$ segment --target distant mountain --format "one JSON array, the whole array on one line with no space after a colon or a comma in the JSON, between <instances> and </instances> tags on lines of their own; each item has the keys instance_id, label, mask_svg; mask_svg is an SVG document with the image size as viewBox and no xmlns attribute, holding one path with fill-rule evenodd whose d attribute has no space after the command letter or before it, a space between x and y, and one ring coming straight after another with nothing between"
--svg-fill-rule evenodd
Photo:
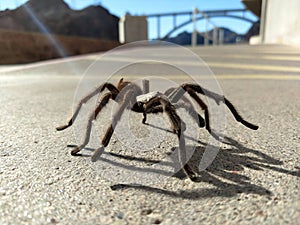
<instances>
[{"instance_id":1,"label":"distant mountain","mask_svg":"<svg viewBox=\"0 0 300 225\"><path fill-rule=\"evenodd\" d=\"M192 35L193 34L186 31L183 32L178 34L176 37L168 38L164 41L166 41L174 43L181 45L191 45ZM224 44L235 43L243 41L244 39L243 35L240 35L233 31L229 29L225 28L219 28L223 30L224 34ZM197 35L197 44L199 45L203 45L204 43L204 37L205 33L201 33ZM213 37L213 30L210 30L208 33L209 37ZM209 44L212 44L212 40L209 40Z\"/></svg>"},{"instance_id":2,"label":"distant mountain","mask_svg":"<svg viewBox=\"0 0 300 225\"><path fill-rule=\"evenodd\" d=\"M82 10L78 10L78 11L70 9L68 5L62 0L29 0L28 2L14 10L8 10L0 12L0 28L21 31L44 32L45 27L51 34L68 35L95 38L118 41L118 24L119 18L110 14L108 10L100 6L91 6ZM42 24L44 28L38 26Z\"/></svg>"},{"instance_id":3,"label":"distant mountain","mask_svg":"<svg viewBox=\"0 0 300 225\"><path fill-rule=\"evenodd\" d=\"M192 41L192 33L190 33L186 31L180 33L175 37L165 39L165 41L173 43L180 45L191 45ZM197 37L197 44L200 45L204 44L204 40L203 36L202 36L198 34ZM210 43L211 45L211 41L209 41Z\"/></svg>"}]
</instances>

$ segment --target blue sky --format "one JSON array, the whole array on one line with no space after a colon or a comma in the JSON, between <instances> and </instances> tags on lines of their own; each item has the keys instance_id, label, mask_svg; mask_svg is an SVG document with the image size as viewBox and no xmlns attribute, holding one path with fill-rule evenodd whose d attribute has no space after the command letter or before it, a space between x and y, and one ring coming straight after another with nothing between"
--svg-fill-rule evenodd
<instances>
[{"instance_id":1,"label":"blue sky","mask_svg":"<svg viewBox=\"0 0 300 225\"><path fill-rule=\"evenodd\" d=\"M175 12L188 11L192 11L195 6L201 10L229 9L244 8L244 5L238 0L126 0L128 1L116 0L65 0L65 2L69 4L71 8L78 10L86 7L90 5L101 5L109 10L113 14L119 17L124 15L127 12L133 15L139 15L155 13ZM223 26L231 29L238 33L245 33L250 28L251 24L240 20L225 18L216 18L211 20L218 26L221 27ZM0 9L3 10L7 8L12 9L26 2L28 0L12 0L8 1L0 1ZM161 19L161 35L163 36L167 31L171 29L173 22L172 18ZM156 23L156 19L152 19L148 21L149 23L149 34L150 38L156 38L157 34ZM196 28L200 31L204 31L206 25L204 21L199 21ZM179 33L186 30L191 31L193 26L190 24L176 32ZM186 16L182 16L177 19L177 23L183 22L189 18ZM252 19L256 20L256 17L249 13L247 16Z\"/></svg>"}]
</instances>

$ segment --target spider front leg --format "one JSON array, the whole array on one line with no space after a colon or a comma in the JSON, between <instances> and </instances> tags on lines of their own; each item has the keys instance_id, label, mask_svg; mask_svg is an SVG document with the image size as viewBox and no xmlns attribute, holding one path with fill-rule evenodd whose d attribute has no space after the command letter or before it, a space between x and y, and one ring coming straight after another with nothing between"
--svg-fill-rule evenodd
<instances>
[{"instance_id":1,"label":"spider front leg","mask_svg":"<svg viewBox=\"0 0 300 225\"><path fill-rule=\"evenodd\" d=\"M115 99L115 97L112 93L108 93L104 95L100 101L99 105L98 105L93 113L91 113L88 119L88 123L85 132L85 137L83 142L80 146L76 146L71 152L72 155L75 155L87 145L90 139L90 137L92 125L93 120L95 120L100 112L104 108L111 98Z\"/></svg>"},{"instance_id":2,"label":"spider front leg","mask_svg":"<svg viewBox=\"0 0 300 225\"><path fill-rule=\"evenodd\" d=\"M205 120L197 113L195 111L193 107L190 103L186 102L178 102L180 103L176 103L173 105L177 108L175 109L181 108L185 109L198 125L200 129L201 128L205 126ZM146 124L147 114L154 114L161 113L163 112L163 108L161 105L157 105L150 108L148 108L146 112L143 112L143 118L142 123L145 124Z\"/></svg>"},{"instance_id":3,"label":"spider front leg","mask_svg":"<svg viewBox=\"0 0 300 225\"><path fill-rule=\"evenodd\" d=\"M208 108L206 104L204 102L197 94L193 89L189 88L189 86L185 86L184 89L180 87L176 90L175 95L173 95L174 100L178 101L178 96L182 95L186 92L194 99L204 112L205 120L205 127L208 132L217 140L223 140L214 132L213 132L210 126L210 120ZM201 123L201 120L199 120L199 123ZM183 95L181 98L184 97ZM202 116L201 119L203 120ZM177 98L176 96L177 94Z\"/></svg>"},{"instance_id":4,"label":"spider front leg","mask_svg":"<svg viewBox=\"0 0 300 225\"><path fill-rule=\"evenodd\" d=\"M123 113L126 108L131 108L134 104L136 101L136 97L141 94L140 90L136 88L134 87L136 86L131 86L125 90L124 91L125 93L121 103L120 103L117 111L113 117L113 119L104 136L102 139L102 145L100 148L96 149L92 156L91 161L96 162L103 152L105 147L108 145L114 132L115 128L117 124L120 120Z\"/></svg>"},{"instance_id":5,"label":"spider front leg","mask_svg":"<svg viewBox=\"0 0 300 225\"><path fill-rule=\"evenodd\" d=\"M68 124L57 127L56 130L59 131L63 130L71 126L77 117L82 106L84 104L90 100L91 98L97 94L99 94L105 90L106 87L112 94L114 98L118 95L119 91L113 84L109 83L104 83L92 92L86 96L82 99L80 101L76 107L74 114L71 117L67 122L67 123Z\"/></svg>"},{"instance_id":6,"label":"spider front leg","mask_svg":"<svg viewBox=\"0 0 300 225\"><path fill-rule=\"evenodd\" d=\"M197 176L197 175L190 167L187 163L186 153L185 151L186 149L184 136L182 135L185 129L186 129L185 124L181 119L177 113L175 107L171 103L168 98L165 95L159 96L153 98L143 105L146 112L154 109L153 105L160 106L161 106L164 113L165 111L169 119L174 132L178 135L177 136L179 143L179 161L181 165L181 167L187 176L192 180L194 180Z\"/></svg>"},{"instance_id":7,"label":"spider front leg","mask_svg":"<svg viewBox=\"0 0 300 225\"><path fill-rule=\"evenodd\" d=\"M184 108L194 120L198 125L199 128L201 128L205 126L205 121L203 117L194 110L194 108L190 102L189 99L184 96L185 91L182 89L170 88L165 91L165 95L170 99L171 103L176 105L176 108ZM173 94L179 92L181 95L181 97L176 99L173 98ZM179 102L180 98L183 101ZM182 90L183 92L178 91L178 90Z\"/></svg>"}]
</instances>

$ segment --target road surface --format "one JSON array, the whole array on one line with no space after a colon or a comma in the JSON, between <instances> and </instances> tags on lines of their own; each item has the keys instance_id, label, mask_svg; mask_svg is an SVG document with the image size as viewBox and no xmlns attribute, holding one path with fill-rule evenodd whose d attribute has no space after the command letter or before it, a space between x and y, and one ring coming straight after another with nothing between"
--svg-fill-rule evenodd
<instances>
[{"instance_id":1,"label":"road surface","mask_svg":"<svg viewBox=\"0 0 300 225\"><path fill-rule=\"evenodd\" d=\"M61 132L56 132L55 127L64 123L72 111L74 97L80 80L86 69L96 58L97 54L32 64L0 67L0 94L1 98L0 141L0 224L239 224L299 224L300 218L300 100L300 49L284 46L224 46L220 47L199 47L191 49L207 63L215 75L225 96L232 101L244 118L260 126L256 132L237 123L227 109L227 124L225 137L230 143L221 145L221 149L213 162L206 170L199 173L199 178L196 183L186 178L173 176L151 184L123 184L114 178L119 176L110 170L110 176L105 176L84 157L72 157L67 144L79 144L71 128ZM106 152L114 152L115 161L122 157L121 164L110 163L121 170L128 165L141 170L153 159L158 160L168 154L178 145L176 138L168 137L167 141L151 151L136 152L129 157L132 152L126 148L114 137ZM199 129L200 137L195 153L199 155L203 153L209 137L205 129ZM141 116L137 115L131 124L143 133L146 126L140 123ZM110 111L102 112L100 120L110 121ZM185 61L183 56L167 55L169 59ZM152 124L149 131L161 128L159 124ZM150 84L154 87L161 85L158 81ZM184 82L179 75L176 80ZM110 61L112 65L119 62ZM128 78L133 78L127 73Z\"/></svg>"}]
</instances>

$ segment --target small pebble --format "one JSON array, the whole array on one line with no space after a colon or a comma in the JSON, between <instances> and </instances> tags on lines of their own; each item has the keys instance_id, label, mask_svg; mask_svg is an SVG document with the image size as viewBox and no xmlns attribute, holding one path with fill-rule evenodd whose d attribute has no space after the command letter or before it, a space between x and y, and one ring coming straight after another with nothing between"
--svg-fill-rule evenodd
<instances>
[{"instance_id":1,"label":"small pebble","mask_svg":"<svg viewBox=\"0 0 300 225\"><path fill-rule=\"evenodd\" d=\"M141 215L148 215L152 213L154 211L151 209L145 209L141 211Z\"/></svg>"},{"instance_id":2,"label":"small pebble","mask_svg":"<svg viewBox=\"0 0 300 225\"><path fill-rule=\"evenodd\" d=\"M120 212L121 213L119 213L115 216L119 219L123 219L124 218L124 214Z\"/></svg>"}]
</instances>

